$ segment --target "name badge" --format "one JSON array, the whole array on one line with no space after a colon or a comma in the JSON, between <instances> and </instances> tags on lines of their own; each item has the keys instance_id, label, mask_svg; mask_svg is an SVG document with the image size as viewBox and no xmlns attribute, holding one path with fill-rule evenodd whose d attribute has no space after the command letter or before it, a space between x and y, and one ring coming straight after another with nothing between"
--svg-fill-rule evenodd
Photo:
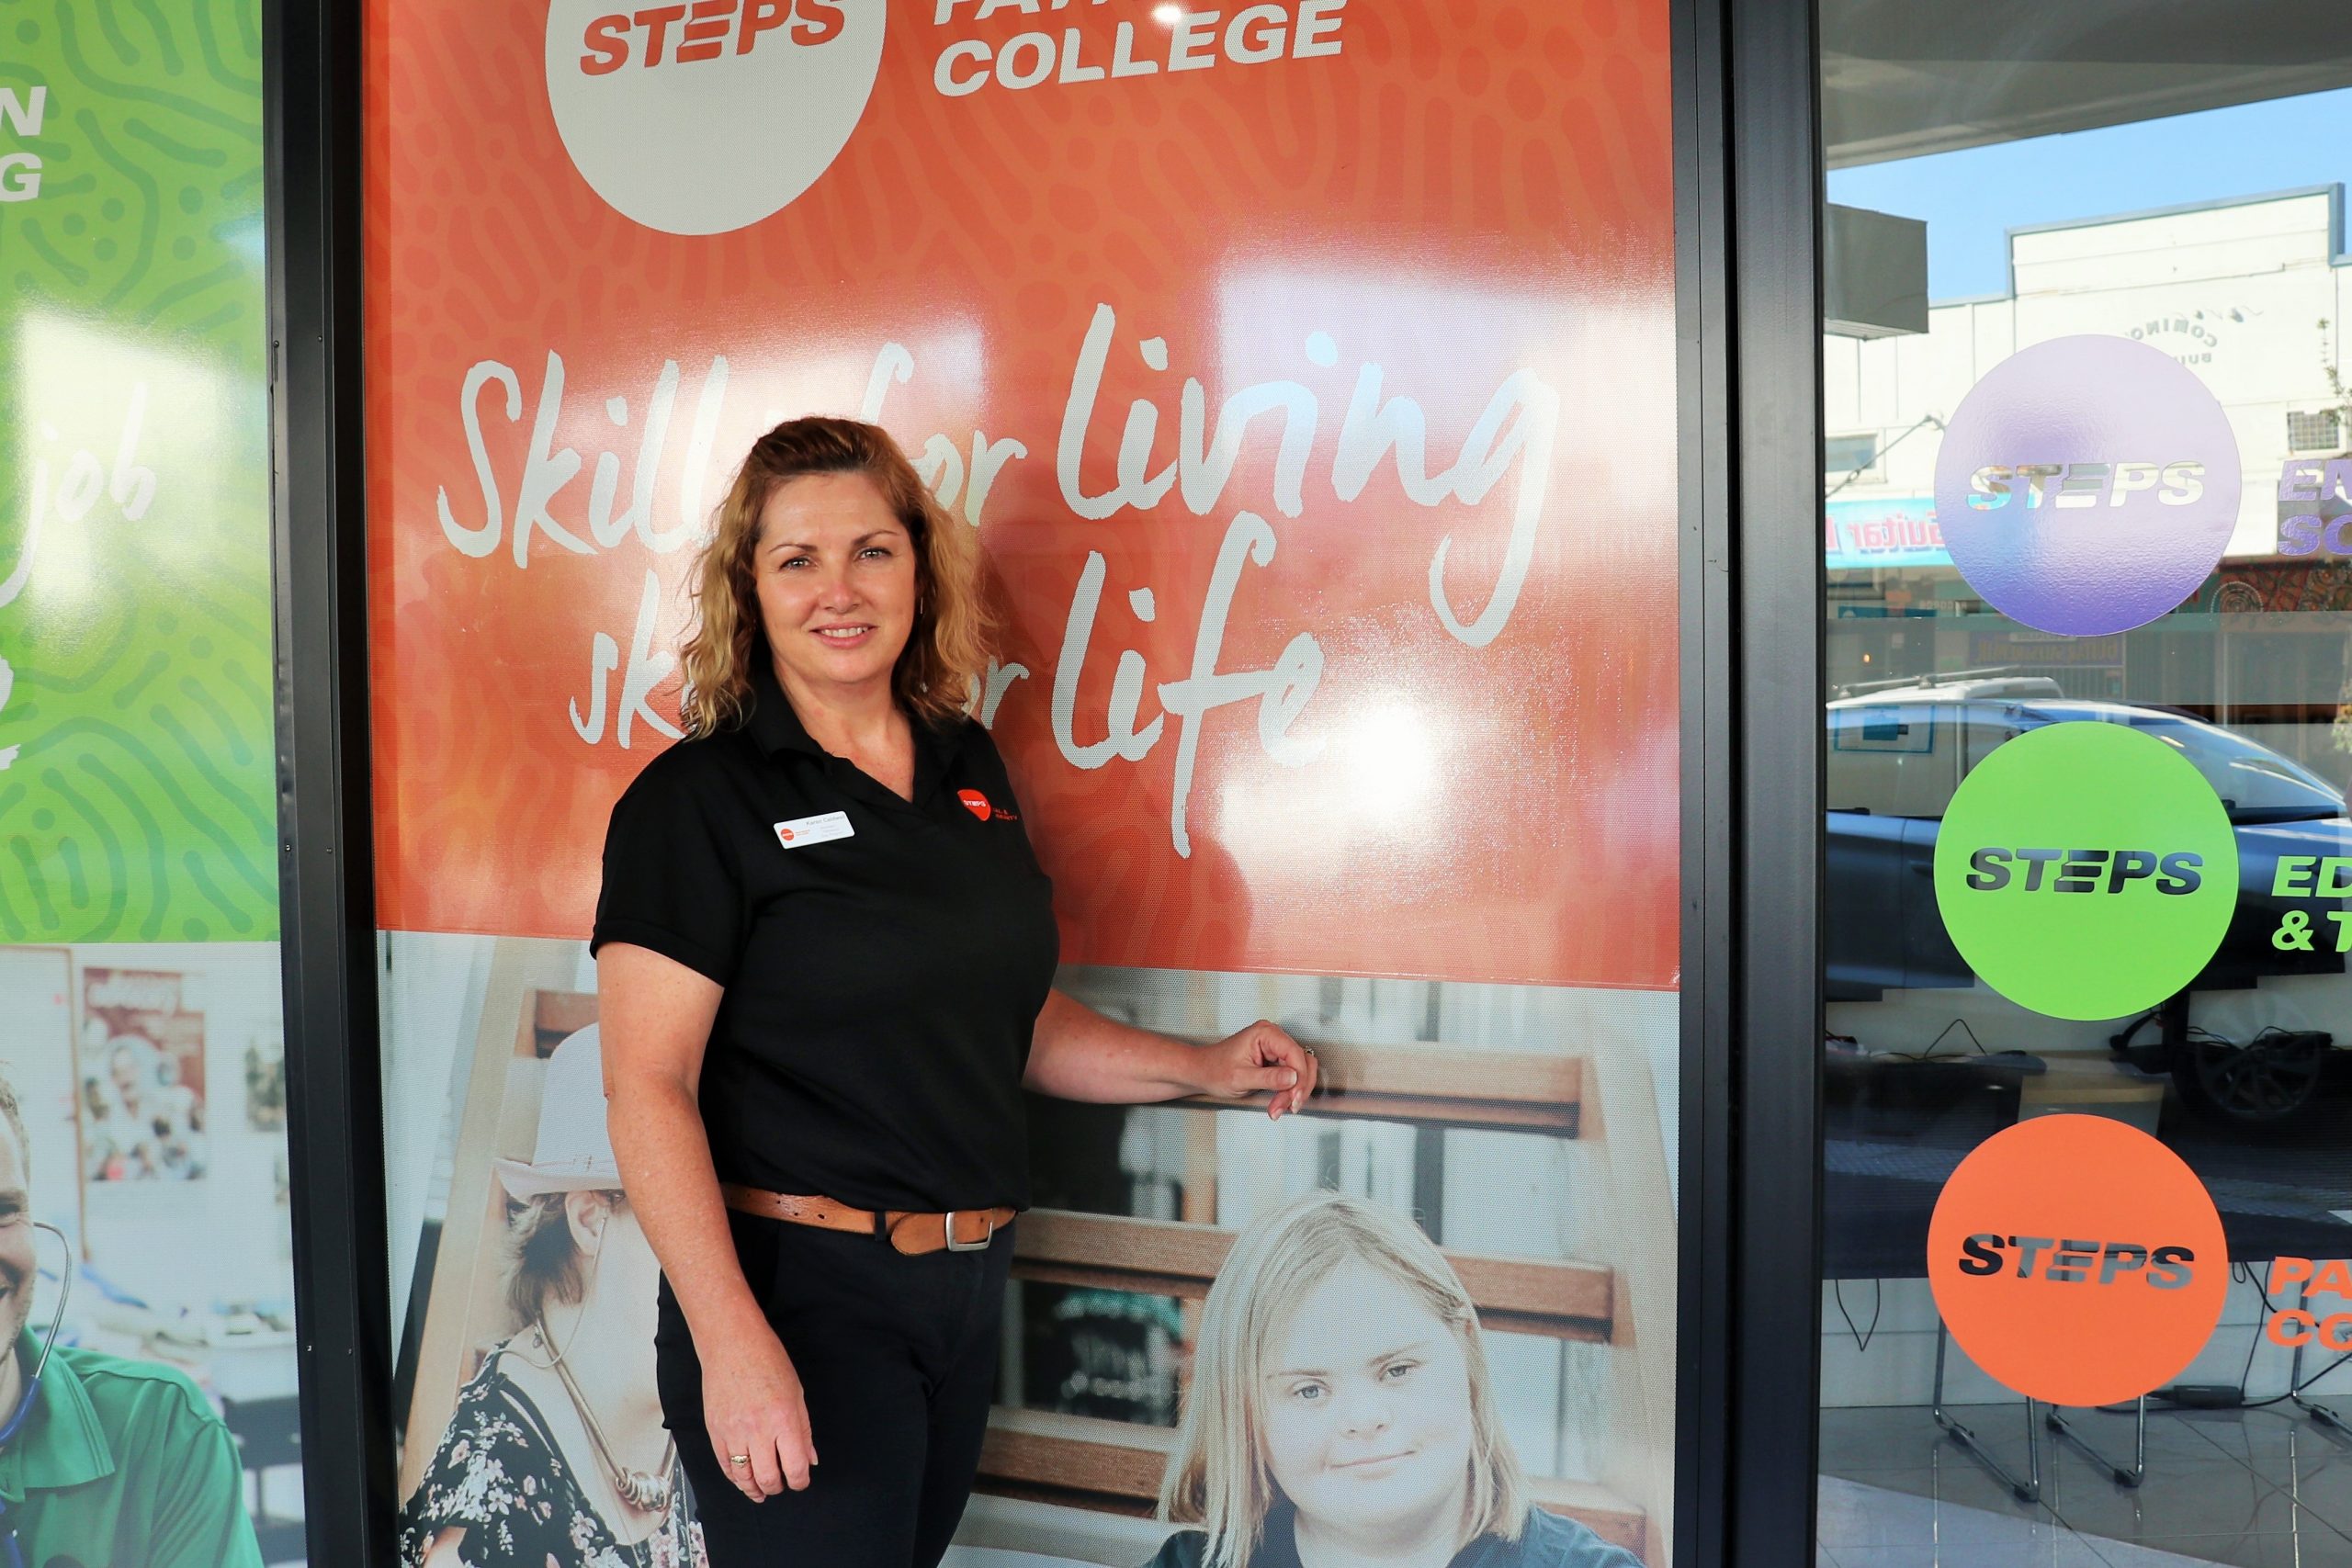
<instances>
[{"instance_id":1,"label":"name badge","mask_svg":"<svg viewBox=\"0 0 2352 1568\"><path fill-rule=\"evenodd\" d=\"M854 836L854 829L845 813L833 812L774 824L774 830L783 847L788 850Z\"/></svg>"}]
</instances>

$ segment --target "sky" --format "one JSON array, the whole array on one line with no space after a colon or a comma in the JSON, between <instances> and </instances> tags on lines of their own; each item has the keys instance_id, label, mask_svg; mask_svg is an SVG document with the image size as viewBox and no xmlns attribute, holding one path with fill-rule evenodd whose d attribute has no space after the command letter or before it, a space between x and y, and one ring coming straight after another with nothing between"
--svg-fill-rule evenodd
<instances>
[{"instance_id":1,"label":"sky","mask_svg":"<svg viewBox=\"0 0 2352 1568\"><path fill-rule=\"evenodd\" d=\"M2008 285L2007 229L2334 183L2352 178L2352 88L1830 172L1827 191L1832 201L1927 220L1930 301L2005 292Z\"/></svg>"}]
</instances>

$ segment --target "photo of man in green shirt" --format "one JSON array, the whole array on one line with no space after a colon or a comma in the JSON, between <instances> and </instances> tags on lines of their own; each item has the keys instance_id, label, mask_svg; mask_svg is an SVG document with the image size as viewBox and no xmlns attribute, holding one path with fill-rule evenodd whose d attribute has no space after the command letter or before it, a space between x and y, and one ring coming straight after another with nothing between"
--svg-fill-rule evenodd
<instances>
[{"instance_id":1,"label":"photo of man in green shirt","mask_svg":"<svg viewBox=\"0 0 2352 1568\"><path fill-rule=\"evenodd\" d=\"M185 1373L172 1368L61 1344L41 1362L49 1322L30 1323L39 1274L40 1235L29 1184L27 1133L14 1088L0 1077L0 1340L15 1347L0 1368L0 1568L262 1568L262 1559L244 1502L243 1472L235 1442L215 1409Z\"/></svg>"}]
</instances>

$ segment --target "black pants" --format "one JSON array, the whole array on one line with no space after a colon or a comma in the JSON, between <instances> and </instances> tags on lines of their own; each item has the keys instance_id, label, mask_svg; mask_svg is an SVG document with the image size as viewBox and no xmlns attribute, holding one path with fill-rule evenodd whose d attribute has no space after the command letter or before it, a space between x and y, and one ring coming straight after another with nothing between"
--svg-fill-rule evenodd
<instances>
[{"instance_id":1,"label":"black pants","mask_svg":"<svg viewBox=\"0 0 2352 1568\"><path fill-rule=\"evenodd\" d=\"M656 1371L662 1404L703 1525L712 1568L933 1568L944 1554L968 1499L996 1382L1002 1304L1012 1246L1008 1227L984 1251L905 1256L879 1239L729 1213L743 1272L803 1381L818 1464L808 1488L753 1503L735 1486L703 1423L702 1373L685 1321L665 1280L661 1288Z\"/></svg>"}]
</instances>

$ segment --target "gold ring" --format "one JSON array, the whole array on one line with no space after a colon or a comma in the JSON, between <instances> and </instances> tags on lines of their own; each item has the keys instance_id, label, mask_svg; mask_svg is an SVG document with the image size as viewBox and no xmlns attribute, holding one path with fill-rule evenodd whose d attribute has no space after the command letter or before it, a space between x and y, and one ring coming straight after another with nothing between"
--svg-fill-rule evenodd
<instances>
[{"instance_id":1,"label":"gold ring","mask_svg":"<svg viewBox=\"0 0 2352 1568\"><path fill-rule=\"evenodd\" d=\"M730 1459L730 1463L737 1466L745 1466L751 1462L751 1455L732 1455Z\"/></svg>"}]
</instances>

